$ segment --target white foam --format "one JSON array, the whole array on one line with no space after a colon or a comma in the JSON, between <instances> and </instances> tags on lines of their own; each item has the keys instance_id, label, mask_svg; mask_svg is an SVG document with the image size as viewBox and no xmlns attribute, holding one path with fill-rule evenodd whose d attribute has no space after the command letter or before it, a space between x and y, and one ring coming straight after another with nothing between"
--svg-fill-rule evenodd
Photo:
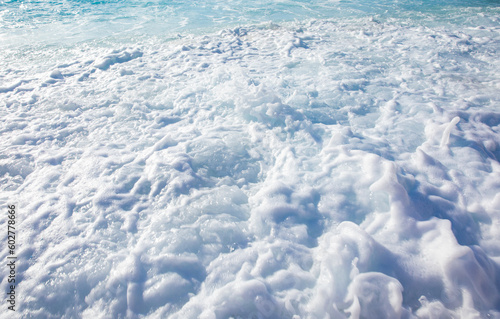
<instances>
[{"instance_id":1,"label":"white foam","mask_svg":"<svg viewBox=\"0 0 500 319\"><path fill-rule=\"evenodd\" d=\"M155 39L125 47L115 43L47 48L45 53L29 52L1 64L1 127L0 184L2 201L17 200L19 208L19 310L22 316L73 317L229 318L233 317L268 318L412 318L499 316L499 205L498 66L496 49L500 31L487 12L484 29L408 25L399 20L380 22L373 19L323 20L243 27L167 41Z\"/></svg>"}]
</instances>

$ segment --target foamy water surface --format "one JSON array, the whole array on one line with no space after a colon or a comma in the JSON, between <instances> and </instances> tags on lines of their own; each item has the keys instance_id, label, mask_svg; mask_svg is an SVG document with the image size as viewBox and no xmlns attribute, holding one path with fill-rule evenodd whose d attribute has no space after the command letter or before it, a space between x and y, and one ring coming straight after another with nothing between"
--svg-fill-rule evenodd
<instances>
[{"instance_id":1,"label":"foamy water surface","mask_svg":"<svg viewBox=\"0 0 500 319\"><path fill-rule=\"evenodd\" d=\"M98 1L1 1L0 10L0 201L4 213L8 203L17 205L17 317L24 318L500 318L500 13L497 1L420 2L364 1ZM0 269L1 291L7 292L7 268ZM14 318L2 301L0 318ZM1 245L0 258L7 261L8 245ZM6 230L7 214L2 213L0 220Z\"/></svg>"}]
</instances>

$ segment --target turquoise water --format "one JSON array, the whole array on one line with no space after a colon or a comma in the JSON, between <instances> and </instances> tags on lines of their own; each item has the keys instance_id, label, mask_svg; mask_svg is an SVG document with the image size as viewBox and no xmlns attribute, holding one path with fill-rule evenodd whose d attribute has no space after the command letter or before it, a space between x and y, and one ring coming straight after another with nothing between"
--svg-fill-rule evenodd
<instances>
[{"instance_id":1,"label":"turquoise water","mask_svg":"<svg viewBox=\"0 0 500 319\"><path fill-rule=\"evenodd\" d=\"M213 31L221 28L267 22L282 22L286 21L330 18L335 19L358 18L368 16L384 21L388 19L406 19L410 23L433 25L445 23L472 25L477 23L479 13L498 9L499 5L498 1L331 1L240 1L2 1L0 5L0 38L5 46L15 46L39 43L51 44L68 43L107 38L122 39L145 36L173 36L180 34Z\"/></svg>"}]
</instances>

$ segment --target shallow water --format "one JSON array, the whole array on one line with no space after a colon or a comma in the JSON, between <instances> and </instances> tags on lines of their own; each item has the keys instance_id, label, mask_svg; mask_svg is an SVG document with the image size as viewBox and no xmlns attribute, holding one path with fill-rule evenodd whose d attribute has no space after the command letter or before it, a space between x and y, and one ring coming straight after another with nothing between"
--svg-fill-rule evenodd
<instances>
[{"instance_id":1,"label":"shallow water","mask_svg":"<svg viewBox=\"0 0 500 319\"><path fill-rule=\"evenodd\" d=\"M225 318L500 318L500 209L499 10L497 2L323 1L201 1L197 2L167 1L3 1L0 5L0 119L0 203L18 205L18 266L17 314L21 317L73 318L78 317ZM0 271L2 291L7 291L6 270ZM0 257L6 260L8 250L2 246ZM2 311L2 319L12 315Z\"/></svg>"}]
</instances>

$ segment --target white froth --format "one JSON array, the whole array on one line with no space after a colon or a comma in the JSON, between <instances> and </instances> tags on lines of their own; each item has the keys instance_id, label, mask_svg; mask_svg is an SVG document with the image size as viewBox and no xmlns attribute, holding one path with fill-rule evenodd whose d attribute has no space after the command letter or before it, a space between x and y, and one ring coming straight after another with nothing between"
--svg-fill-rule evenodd
<instances>
[{"instance_id":1,"label":"white froth","mask_svg":"<svg viewBox=\"0 0 500 319\"><path fill-rule=\"evenodd\" d=\"M46 47L42 53L18 52L0 62L0 118L0 174L1 204L15 200L18 207L19 313L25 317L70 318L78 317L223 318L495 318L500 316L500 195L499 68L498 49L500 31L495 13L483 13L481 28L419 26L396 20L381 22L374 19L326 20L252 26L167 41L153 39L122 48L112 44Z\"/></svg>"}]
</instances>

